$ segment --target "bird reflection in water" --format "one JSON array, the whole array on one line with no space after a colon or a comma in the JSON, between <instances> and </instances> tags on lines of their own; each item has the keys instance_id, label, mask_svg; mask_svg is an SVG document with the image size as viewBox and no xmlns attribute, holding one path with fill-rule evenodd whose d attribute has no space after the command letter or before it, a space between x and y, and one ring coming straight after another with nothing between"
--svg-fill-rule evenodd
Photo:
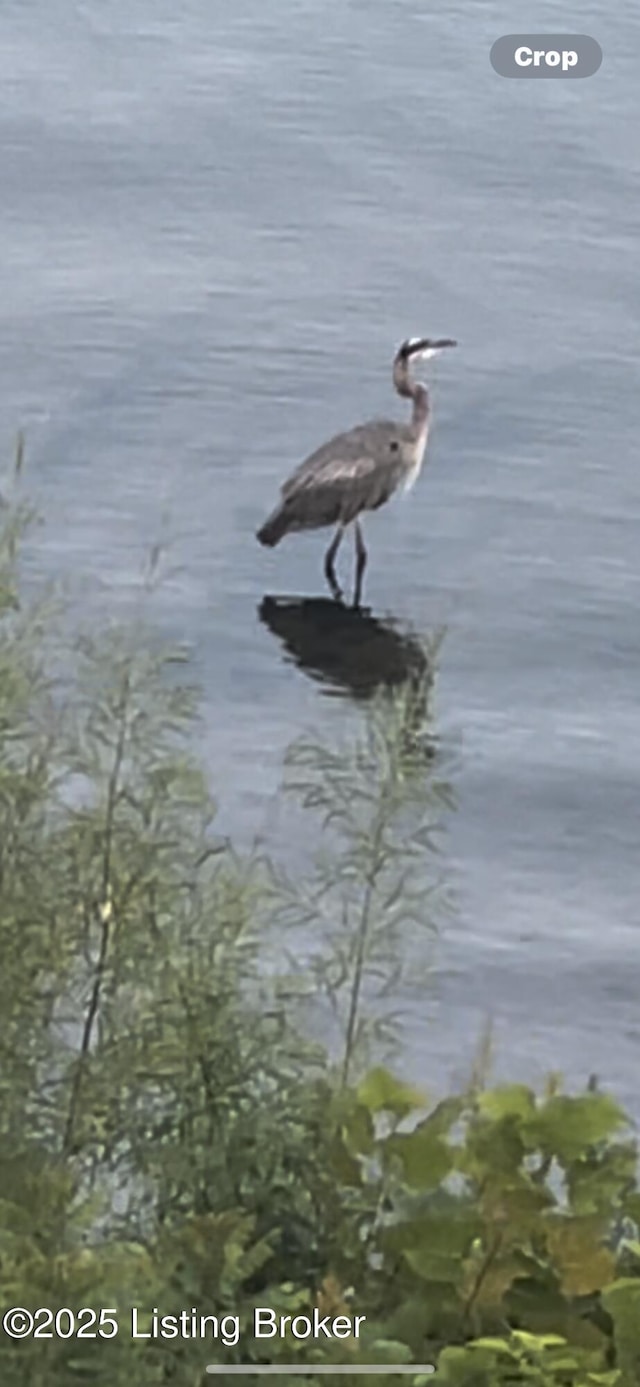
<instances>
[{"instance_id":1,"label":"bird reflection in water","mask_svg":"<svg viewBox=\"0 0 640 1387\"><path fill-rule=\"evenodd\" d=\"M375 617L366 609L350 607L332 599L278 596L264 596L258 610L260 621L282 642L286 659L324 686L324 693L350 697L359 702L370 699L381 692L404 689L410 694L413 707L411 719L415 732L420 728L423 734L429 723L429 696L433 682L435 653L442 639L442 632L420 640L415 634L402 630L399 623L390 618Z\"/></svg>"}]
</instances>

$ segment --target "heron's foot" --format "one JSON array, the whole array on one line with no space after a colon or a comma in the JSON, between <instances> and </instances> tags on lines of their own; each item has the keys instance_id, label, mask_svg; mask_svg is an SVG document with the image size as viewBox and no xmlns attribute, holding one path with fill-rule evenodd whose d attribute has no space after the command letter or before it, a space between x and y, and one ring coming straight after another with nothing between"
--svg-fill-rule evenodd
<instances>
[{"instance_id":1,"label":"heron's foot","mask_svg":"<svg viewBox=\"0 0 640 1387\"><path fill-rule=\"evenodd\" d=\"M337 580L334 569L330 566L325 566L325 574L327 582L334 600L339 601L343 601L343 592Z\"/></svg>"}]
</instances>

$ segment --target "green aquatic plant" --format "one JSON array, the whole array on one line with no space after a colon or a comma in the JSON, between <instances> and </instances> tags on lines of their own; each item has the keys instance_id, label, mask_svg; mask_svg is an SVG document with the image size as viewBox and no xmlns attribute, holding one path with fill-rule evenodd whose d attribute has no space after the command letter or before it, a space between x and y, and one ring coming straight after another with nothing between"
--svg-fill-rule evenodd
<instances>
[{"instance_id":1,"label":"green aquatic plant","mask_svg":"<svg viewBox=\"0 0 640 1387\"><path fill-rule=\"evenodd\" d=\"M439 855L442 832L454 805L452 791L435 754L430 711L436 648L428 649L423 670L405 684L383 692L370 704L362 728L335 746L308 736L295 742L287 754L287 787L307 813L317 819L321 832L310 875L283 886L279 920L311 934L316 942L314 956L305 958L304 971L315 992L327 998L338 1032L339 1069L344 1084L377 1053L388 1053L398 1039L402 1009L414 996L424 998L433 958L433 942L448 904Z\"/></svg>"}]
</instances>

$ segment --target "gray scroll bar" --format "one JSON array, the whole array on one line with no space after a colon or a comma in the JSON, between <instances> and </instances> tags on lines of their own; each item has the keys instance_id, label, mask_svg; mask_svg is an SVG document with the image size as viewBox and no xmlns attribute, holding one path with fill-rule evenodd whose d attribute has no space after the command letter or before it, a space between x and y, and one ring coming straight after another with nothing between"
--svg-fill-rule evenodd
<instances>
[{"instance_id":1,"label":"gray scroll bar","mask_svg":"<svg viewBox=\"0 0 640 1387\"><path fill-rule=\"evenodd\" d=\"M282 1374L307 1376L322 1375L391 1375L396 1374L417 1376L436 1373L435 1365L430 1364L395 1364L377 1365L355 1364L324 1364L308 1365L286 1364L257 1364L237 1365L209 1364L206 1368L207 1373L215 1375L261 1376Z\"/></svg>"}]
</instances>

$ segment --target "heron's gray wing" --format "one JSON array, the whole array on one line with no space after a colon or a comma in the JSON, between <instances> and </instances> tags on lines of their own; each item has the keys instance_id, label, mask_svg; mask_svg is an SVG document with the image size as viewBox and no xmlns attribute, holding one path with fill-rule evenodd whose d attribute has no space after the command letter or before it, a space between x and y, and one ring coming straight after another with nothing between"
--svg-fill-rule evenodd
<instances>
[{"instance_id":1,"label":"heron's gray wing","mask_svg":"<svg viewBox=\"0 0 640 1387\"><path fill-rule=\"evenodd\" d=\"M303 528L351 522L361 511L376 508L385 502L397 487L403 472L399 442L399 428L393 421L379 420L353 429L332 439L306 459L282 487L283 503L290 516L292 525Z\"/></svg>"}]
</instances>

